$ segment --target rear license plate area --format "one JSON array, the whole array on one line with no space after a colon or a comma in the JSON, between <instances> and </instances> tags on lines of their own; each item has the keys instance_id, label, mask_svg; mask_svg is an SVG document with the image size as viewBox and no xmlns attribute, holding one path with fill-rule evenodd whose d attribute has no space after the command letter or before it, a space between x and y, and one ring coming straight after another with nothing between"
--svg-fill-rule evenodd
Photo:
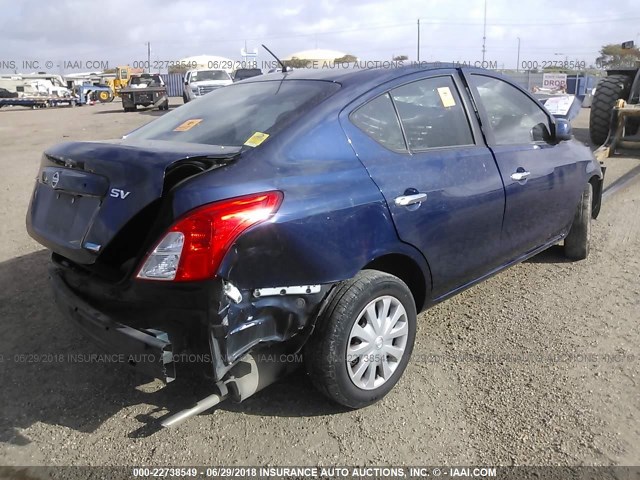
<instances>
[{"instance_id":1,"label":"rear license plate area","mask_svg":"<svg viewBox=\"0 0 640 480\"><path fill-rule=\"evenodd\" d=\"M32 211L34 212L33 225L42 235L60 244L78 248L91 225L96 212L100 204L100 199L96 197L85 197L56 191L45 185L39 184L36 196L37 205Z\"/></svg>"}]
</instances>

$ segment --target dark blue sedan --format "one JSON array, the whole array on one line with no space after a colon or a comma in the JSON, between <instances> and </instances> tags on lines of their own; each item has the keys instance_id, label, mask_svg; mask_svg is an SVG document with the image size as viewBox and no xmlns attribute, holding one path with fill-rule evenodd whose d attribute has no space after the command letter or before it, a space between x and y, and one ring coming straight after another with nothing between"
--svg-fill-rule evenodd
<instances>
[{"instance_id":1,"label":"dark blue sedan","mask_svg":"<svg viewBox=\"0 0 640 480\"><path fill-rule=\"evenodd\" d=\"M569 123L551 116L533 97L501 76L482 70L441 67L354 71L300 70L257 77L215 91L161 117L118 141L65 143L45 152L27 217L29 235L53 251L50 273L57 304L95 341L142 372L171 381L183 371L199 371L219 392L242 400L287 370L278 366L301 357L317 389L338 403L358 409L387 395L405 370L414 345L417 313L561 241L568 258L585 259L589 250L590 222L600 209L603 172L588 148L573 140Z\"/></svg>"}]
</instances>

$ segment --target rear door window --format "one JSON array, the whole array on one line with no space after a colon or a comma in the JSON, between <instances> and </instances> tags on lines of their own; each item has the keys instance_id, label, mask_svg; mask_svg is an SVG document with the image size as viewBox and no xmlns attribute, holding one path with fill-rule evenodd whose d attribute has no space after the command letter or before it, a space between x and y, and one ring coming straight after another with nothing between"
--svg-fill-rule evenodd
<instances>
[{"instance_id":1,"label":"rear door window","mask_svg":"<svg viewBox=\"0 0 640 480\"><path fill-rule=\"evenodd\" d=\"M432 148L461 146L474 144L474 139L469 121L453 79L449 76L442 76L416 81L391 90L392 98L401 120L410 150L418 151Z\"/></svg>"},{"instance_id":2,"label":"rear door window","mask_svg":"<svg viewBox=\"0 0 640 480\"><path fill-rule=\"evenodd\" d=\"M395 109L388 93L386 93L370 101L353 112L350 116L351 121L361 130L373 139L385 147L395 151L406 151L406 147L402 132Z\"/></svg>"}]
</instances>

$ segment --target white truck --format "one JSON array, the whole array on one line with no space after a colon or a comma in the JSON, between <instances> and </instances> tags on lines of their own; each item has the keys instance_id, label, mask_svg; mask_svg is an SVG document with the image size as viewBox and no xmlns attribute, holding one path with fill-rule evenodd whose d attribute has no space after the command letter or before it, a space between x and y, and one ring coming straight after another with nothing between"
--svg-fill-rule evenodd
<instances>
[{"instance_id":1,"label":"white truck","mask_svg":"<svg viewBox=\"0 0 640 480\"><path fill-rule=\"evenodd\" d=\"M187 71L184 78L183 100L185 104L196 98L219 88L232 84L233 80L227 71L219 69L204 69L200 70L191 70Z\"/></svg>"}]
</instances>

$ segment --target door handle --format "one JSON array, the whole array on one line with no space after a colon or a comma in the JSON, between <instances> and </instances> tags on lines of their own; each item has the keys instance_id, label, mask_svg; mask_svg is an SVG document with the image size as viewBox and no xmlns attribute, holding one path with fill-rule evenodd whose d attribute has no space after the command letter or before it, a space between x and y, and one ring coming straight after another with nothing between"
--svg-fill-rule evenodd
<instances>
[{"instance_id":1,"label":"door handle","mask_svg":"<svg viewBox=\"0 0 640 480\"><path fill-rule=\"evenodd\" d=\"M406 195L400 196L395 198L395 204L398 206L407 206L422 202L427 198L427 193L416 193L418 194Z\"/></svg>"},{"instance_id":2,"label":"door handle","mask_svg":"<svg viewBox=\"0 0 640 480\"><path fill-rule=\"evenodd\" d=\"M511 174L511 179L512 179L516 181L521 181L527 178L530 174L530 172L526 171L519 171Z\"/></svg>"}]
</instances>

